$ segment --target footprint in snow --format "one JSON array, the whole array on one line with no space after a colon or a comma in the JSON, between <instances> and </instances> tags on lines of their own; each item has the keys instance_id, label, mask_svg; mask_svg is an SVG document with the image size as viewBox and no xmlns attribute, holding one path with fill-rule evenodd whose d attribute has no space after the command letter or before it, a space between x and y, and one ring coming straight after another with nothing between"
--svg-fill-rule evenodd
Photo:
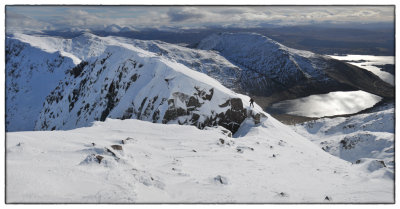
<instances>
[{"instance_id":1,"label":"footprint in snow","mask_svg":"<svg viewBox=\"0 0 400 209\"><path fill-rule=\"evenodd\" d=\"M20 142L14 146L7 149L7 152L10 153L17 151L18 152L22 152L20 151L24 150L25 146L25 143L21 142Z\"/></svg>"},{"instance_id":2,"label":"footprint in snow","mask_svg":"<svg viewBox=\"0 0 400 209\"><path fill-rule=\"evenodd\" d=\"M191 176L189 174L185 173L183 173L181 169L173 167L171 170L175 172L177 175L182 176Z\"/></svg>"},{"instance_id":3,"label":"footprint in snow","mask_svg":"<svg viewBox=\"0 0 400 209\"><path fill-rule=\"evenodd\" d=\"M182 161L176 158L173 158L173 160L172 164L174 165L181 166L182 165Z\"/></svg>"},{"instance_id":4,"label":"footprint in snow","mask_svg":"<svg viewBox=\"0 0 400 209\"><path fill-rule=\"evenodd\" d=\"M288 143L286 142L282 140L281 139L278 143L279 146L284 146Z\"/></svg>"}]
</instances>

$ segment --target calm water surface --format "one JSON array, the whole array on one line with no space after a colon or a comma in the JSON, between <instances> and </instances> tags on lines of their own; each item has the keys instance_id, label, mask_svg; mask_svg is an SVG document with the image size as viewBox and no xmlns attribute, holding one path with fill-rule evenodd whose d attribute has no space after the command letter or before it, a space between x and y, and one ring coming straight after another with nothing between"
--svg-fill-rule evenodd
<instances>
[{"instance_id":1,"label":"calm water surface","mask_svg":"<svg viewBox=\"0 0 400 209\"><path fill-rule=\"evenodd\" d=\"M351 91L347 92L331 92L327 94L311 95L311 96L295 99L282 101L274 104L268 108L268 112L278 114L286 114L310 117L318 117L348 114L356 113L360 111L371 107L380 101L382 98L378 96L362 91Z\"/></svg>"}]
</instances>

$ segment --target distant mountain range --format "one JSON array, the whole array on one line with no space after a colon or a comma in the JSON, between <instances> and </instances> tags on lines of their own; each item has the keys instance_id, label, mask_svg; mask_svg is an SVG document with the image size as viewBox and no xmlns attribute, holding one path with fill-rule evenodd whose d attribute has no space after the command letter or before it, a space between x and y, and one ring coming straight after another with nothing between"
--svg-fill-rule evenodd
<instances>
[{"instance_id":1,"label":"distant mountain range","mask_svg":"<svg viewBox=\"0 0 400 209\"><path fill-rule=\"evenodd\" d=\"M101 36L120 36L130 38L145 40L159 40L170 43L177 44L185 44L193 47L205 38L213 34L224 32L235 33L249 32L261 34L289 47L298 49L311 51L315 53L324 54L351 54L376 55L394 56L395 52L394 25L389 23L376 23L374 24L319 24L295 26L262 25L262 27L252 27L248 28L232 27L209 26L205 28L189 28L171 27L149 28L140 28L120 26L115 24L104 26L104 28L80 29L79 28L60 30L53 30L34 32L41 35L56 36L71 38L81 35L82 33L89 32Z\"/></svg>"}]
</instances>

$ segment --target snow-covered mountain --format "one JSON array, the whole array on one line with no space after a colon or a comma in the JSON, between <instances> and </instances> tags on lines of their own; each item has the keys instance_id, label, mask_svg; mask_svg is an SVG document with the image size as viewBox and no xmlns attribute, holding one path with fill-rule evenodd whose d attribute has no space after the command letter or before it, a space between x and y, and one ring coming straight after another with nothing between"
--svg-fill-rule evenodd
<instances>
[{"instance_id":1,"label":"snow-covered mountain","mask_svg":"<svg viewBox=\"0 0 400 209\"><path fill-rule=\"evenodd\" d=\"M249 107L249 97L232 91L236 85L239 91L247 91L246 82L256 78L254 71L233 62L230 57L221 52L191 49L156 41L143 41L114 37L99 37L88 33L72 39L15 34L7 38L6 47L7 96L6 100L7 144L7 202L109 202L319 202L393 202L393 171L376 161L365 163L351 163L333 156L269 115L259 106ZM311 74L323 80L326 72ZM289 74L282 77L280 82L292 79ZM29 132L8 132L33 129L41 131ZM387 93L384 85L381 92Z\"/></svg>"},{"instance_id":2,"label":"snow-covered mountain","mask_svg":"<svg viewBox=\"0 0 400 209\"><path fill-rule=\"evenodd\" d=\"M327 152L340 158L355 164L360 164L370 171L378 170L389 177L394 178L394 119L395 121L393 104L388 104L379 111L361 114L349 117L325 118L299 124L292 126L295 131L313 142Z\"/></svg>"},{"instance_id":3,"label":"snow-covered mountain","mask_svg":"<svg viewBox=\"0 0 400 209\"><path fill-rule=\"evenodd\" d=\"M198 49L211 50L216 50L234 64L238 66L242 69L241 82L246 91L251 93L260 97L270 97L264 106L271 102L284 99L291 99L306 96L313 94L327 93L333 91L361 90L384 97L394 98L394 87L383 81L377 76L366 70L331 58L327 56L320 55L307 51L293 49L285 46L267 37L253 33L222 33L212 35L198 43Z\"/></svg>"},{"instance_id":4,"label":"snow-covered mountain","mask_svg":"<svg viewBox=\"0 0 400 209\"><path fill-rule=\"evenodd\" d=\"M163 203L291 203L394 203L394 189L393 179L385 175L385 169L367 171L362 164L353 164L331 155L271 117L257 125L250 119L245 121L234 137L230 138L223 128L208 128L202 131L192 126L182 126L174 124L158 124L137 120L116 120L108 119L104 122L97 122L91 127L61 131L8 132L6 136L7 172L6 202L11 203Z\"/></svg>"},{"instance_id":5,"label":"snow-covered mountain","mask_svg":"<svg viewBox=\"0 0 400 209\"><path fill-rule=\"evenodd\" d=\"M260 107L250 110L248 106L249 97L237 94L228 89L215 80L202 73L194 71L179 63L112 38L101 38L90 34L86 34L71 40L66 40L54 38L31 37L19 34L19 39L30 41L36 47L50 52L55 50L75 60L82 60L77 66L68 70L59 85L47 96L35 126L35 130L71 129L89 125L94 121L104 121L107 117L124 119L133 118L161 123L174 123L195 125L200 128L206 126L221 125L235 132L246 117L252 117L259 122L265 116L262 112Z\"/></svg>"}]
</instances>

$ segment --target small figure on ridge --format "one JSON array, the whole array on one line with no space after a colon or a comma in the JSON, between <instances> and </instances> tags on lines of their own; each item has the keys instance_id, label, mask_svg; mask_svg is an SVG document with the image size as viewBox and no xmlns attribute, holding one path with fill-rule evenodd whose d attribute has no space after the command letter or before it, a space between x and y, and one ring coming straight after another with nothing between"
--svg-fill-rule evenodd
<instances>
[{"instance_id":1,"label":"small figure on ridge","mask_svg":"<svg viewBox=\"0 0 400 209\"><path fill-rule=\"evenodd\" d=\"M253 105L254 101L254 100L251 96L249 103L250 101L250 107L253 106L254 108L254 103Z\"/></svg>"}]
</instances>

